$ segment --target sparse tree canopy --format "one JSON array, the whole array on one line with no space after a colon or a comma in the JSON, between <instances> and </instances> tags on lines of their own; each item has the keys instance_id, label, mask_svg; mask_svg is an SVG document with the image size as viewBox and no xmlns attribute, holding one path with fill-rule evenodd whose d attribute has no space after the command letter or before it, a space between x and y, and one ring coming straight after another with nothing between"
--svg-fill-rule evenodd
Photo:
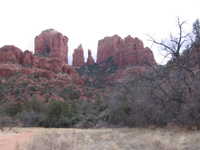
<instances>
[{"instance_id":1,"label":"sparse tree canopy","mask_svg":"<svg viewBox=\"0 0 200 150\"><path fill-rule=\"evenodd\" d=\"M169 40L161 41L160 42L156 40L151 37L150 37L152 42L157 45L161 46L165 52L167 52L166 56L171 55L172 57L172 59L178 59L180 56L182 51L185 50L188 45L191 45L188 43L190 40L190 35L189 33L185 34L183 29L183 25L184 26L186 22L184 21L180 21L179 17L177 20L177 23L178 31L177 35L171 33L170 36Z\"/></svg>"}]
</instances>

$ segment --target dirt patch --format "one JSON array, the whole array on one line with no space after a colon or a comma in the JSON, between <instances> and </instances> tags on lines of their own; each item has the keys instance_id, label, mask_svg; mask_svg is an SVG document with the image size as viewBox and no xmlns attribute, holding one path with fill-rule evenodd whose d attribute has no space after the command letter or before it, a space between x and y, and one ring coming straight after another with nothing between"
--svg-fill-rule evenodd
<instances>
[{"instance_id":1,"label":"dirt patch","mask_svg":"<svg viewBox=\"0 0 200 150\"><path fill-rule=\"evenodd\" d=\"M0 132L0 149L3 150L17 150L19 145L22 145L28 142L36 132L36 130L25 129L21 130L23 129L12 129L12 130Z\"/></svg>"}]
</instances>

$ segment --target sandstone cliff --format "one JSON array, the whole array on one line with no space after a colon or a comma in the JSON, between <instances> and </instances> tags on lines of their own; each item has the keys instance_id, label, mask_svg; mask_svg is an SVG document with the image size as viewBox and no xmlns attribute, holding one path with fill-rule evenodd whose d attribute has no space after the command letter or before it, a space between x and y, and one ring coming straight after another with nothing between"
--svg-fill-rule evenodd
<instances>
[{"instance_id":1,"label":"sandstone cliff","mask_svg":"<svg viewBox=\"0 0 200 150\"><path fill-rule=\"evenodd\" d=\"M123 39L117 35L115 35L111 37L105 37L104 39L100 40L98 44L97 59L97 63L99 64L103 62L109 58L112 57L116 65L117 65L120 67L122 67L132 65L138 65L142 66L145 65L151 65L155 64L155 62L154 57L152 51L148 48L146 48L143 46L143 42L137 38L133 38L130 36L128 36L124 39Z\"/></svg>"},{"instance_id":2,"label":"sandstone cliff","mask_svg":"<svg viewBox=\"0 0 200 150\"><path fill-rule=\"evenodd\" d=\"M68 63L68 38L55 30L51 29L43 31L40 35L35 38L35 54L45 56L54 57L58 58L62 61L66 63Z\"/></svg>"}]
</instances>

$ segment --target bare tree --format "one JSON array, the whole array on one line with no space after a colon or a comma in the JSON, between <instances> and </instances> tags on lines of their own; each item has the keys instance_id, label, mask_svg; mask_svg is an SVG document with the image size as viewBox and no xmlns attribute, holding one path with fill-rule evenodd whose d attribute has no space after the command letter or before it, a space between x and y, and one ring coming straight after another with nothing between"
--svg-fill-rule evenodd
<instances>
[{"instance_id":1,"label":"bare tree","mask_svg":"<svg viewBox=\"0 0 200 150\"><path fill-rule=\"evenodd\" d=\"M156 90L154 90L152 95L158 99L165 104L162 106L173 104L171 105L173 106L175 111L175 105L176 107L175 116L178 116L182 108L181 108L189 99L193 98L196 90L194 86L194 81L196 81L195 77L196 77L194 72L192 60L193 56L192 57L193 43L191 33L185 33L184 30L184 26L186 23L185 21L181 21L178 17L177 20L177 34L172 34L171 32L169 39L164 41L158 41L151 37L150 36L150 41L159 46L166 52L166 56L171 56L171 60L161 69L154 68L155 77L149 78L149 80L153 80L154 79L156 83L155 86L158 88L153 88Z\"/></svg>"},{"instance_id":2,"label":"bare tree","mask_svg":"<svg viewBox=\"0 0 200 150\"><path fill-rule=\"evenodd\" d=\"M150 36L150 41L151 41L155 44L162 47L162 48L166 53L167 51L167 55L171 55L172 57L172 59L178 59L183 51L184 50L189 47L187 46L190 45L191 38L190 33L186 33L186 34L184 33L183 26L185 25L186 21L180 21L180 18L177 18L177 23L178 33L175 37L175 35L171 33L170 36L169 40L163 41L158 41L151 37Z\"/></svg>"},{"instance_id":3,"label":"bare tree","mask_svg":"<svg viewBox=\"0 0 200 150\"><path fill-rule=\"evenodd\" d=\"M178 125L192 126L195 125L200 127L200 102L199 100L200 96L199 92L200 88L200 72L198 78L194 68L195 63L190 63L190 61L193 62L193 56L189 54L194 50L191 38L190 33L184 34L184 28L185 21L181 22L178 17L177 23L178 31L178 35L170 34L170 39L167 41L163 41L159 42L151 38L151 41L155 44L162 47L168 55L172 55L172 60L164 66L154 65L149 71L133 77L125 84L120 85L119 89L115 90L117 93L112 93L111 97L111 101L109 105L109 118L111 118L111 122L114 121L122 122L127 125L128 124L130 125L143 126L152 124L157 125L166 125L169 123L174 123Z\"/></svg>"}]
</instances>

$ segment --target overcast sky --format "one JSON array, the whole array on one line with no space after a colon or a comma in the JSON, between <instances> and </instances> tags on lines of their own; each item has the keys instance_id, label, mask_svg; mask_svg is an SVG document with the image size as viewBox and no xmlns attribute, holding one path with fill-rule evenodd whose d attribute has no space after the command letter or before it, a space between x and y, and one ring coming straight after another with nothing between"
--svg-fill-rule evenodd
<instances>
[{"instance_id":1,"label":"overcast sky","mask_svg":"<svg viewBox=\"0 0 200 150\"><path fill-rule=\"evenodd\" d=\"M67 36L69 39L70 56L72 51L72 50L82 43L86 53L88 48L92 50L94 57L96 54L97 44L98 40L106 36L110 36L117 34L123 37L130 35L134 37L138 37L144 41L145 46L151 47L151 43L146 40L149 38L145 35L150 35L158 39L165 39L169 33L176 31L176 19L178 16L183 20L187 20L186 30L191 30L192 23L195 19L200 17L200 0L0 0L0 48L4 45L15 45L23 50L27 49L33 51L34 47L34 39L41 31L49 28L53 28ZM154 47L152 47L155 57L158 62L161 62L162 58Z\"/></svg>"}]
</instances>

